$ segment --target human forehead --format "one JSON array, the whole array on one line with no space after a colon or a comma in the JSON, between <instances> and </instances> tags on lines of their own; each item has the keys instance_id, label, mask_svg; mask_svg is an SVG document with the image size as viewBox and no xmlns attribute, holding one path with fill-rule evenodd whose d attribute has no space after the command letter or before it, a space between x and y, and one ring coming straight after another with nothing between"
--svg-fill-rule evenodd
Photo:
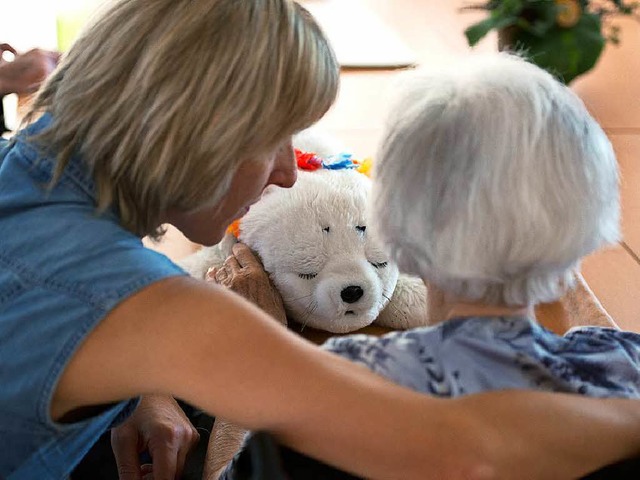
<instances>
[{"instance_id":1,"label":"human forehead","mask_svg":"<svg viewBox=\"0 0 640 480\"><path fill-rule=\"evenodd\" d=\"M243 156L241 164L249 164L257 162L260 163L271 161L278 155L287 151L292 148L292 136L290 135L285 138L279 140L269 146L262 148L253 150Z\"/></svg>"}]
</instances>

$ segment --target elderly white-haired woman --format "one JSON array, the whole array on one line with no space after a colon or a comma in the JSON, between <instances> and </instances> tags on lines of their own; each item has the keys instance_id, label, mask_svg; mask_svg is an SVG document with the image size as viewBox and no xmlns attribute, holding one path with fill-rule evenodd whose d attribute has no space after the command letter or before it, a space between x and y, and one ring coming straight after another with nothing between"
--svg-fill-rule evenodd
<instances>
[{"instance_id":1,"label":"elderly white-haired woman","mask_svg":"<svg viewBox=\"0 0 640 480\"><path fill-rule=\"evenodd\" d=\"M249 296L262 310L230 291L190 278L167 258L143 248L139 237L159 234L162 223L174 223L190 240L210 246L220 240L227 225L257 199L266 185L292 186L296 177L290 135L316 121L331 106L337 92L338 66L326 40L311 17L291 0L120 0L101 14L72 47L37 97L29 124L4 151L0 171L0 474L5 478L65 478L99 435L128 416L142 395L175 396L248 428L270 430L284 443L340 467L370 478L471 478L488 470L503 476L517 467L531 473L530 478L564 477L632 453L639 448L640 409L628 401L608 402L532 393L499 393L446 402L403 389L336 355L321 350L285 330L269 315L282 316L282 305L254 256L240 246L227 265L249 284ZM137 449L149 449L154 461L153 478L174 478L187 453L173 441L168 455L143 421L141 437L134 432L115 451L128 461L120 473L138 478ZM144 399L131 418L143 418L151 409ZM569 442L576 434L585 441L578 446ZM173 409L168 399L160 416Z\"/></svg>"},{"instance_id":2,"label":"elderly white-haired woman","mask_svg":"<svg viewBox=\"0 0 640 480\"><path fill-rule=\"evenodd\" d=\"M575 329L563 338L544 329L535 322L534 305L559 299L572 284L581 257L618 239L620 214L617 163L609 140L575 94L544 71L514 55L496 54L467 58L441 71L413 73L398 85L401 93L391 112L377 162L372 197L372 225L401 269L420 276L430 284L430 313L447 321L436 326L389 334L381 338L362 335L333 338L324 347L361 364L399 384L433 396L452 398L488 390L537 389L604 397L640 398L640 335L599 328ZM309 471L321 478L353 478L284 450L284 469L291 478L311 478ZM232 480L249 457L245 450L225 473ZM530 477L523 471L511 471L509 477ZM581 475L592 469L584 464Z\"/></svg>"},{"instance_id":3,"label":"elderly white-haired woman","mask_svg":"<svg viewBox=\"0 0 640 480\"><path fill-rule=\"evenodd\" d=\"M620 212L617 162L608 138L576 95L546 72L514 55L496 54L473 57L442 71L414 74L401 86L402 94L393 107L376 167L372 199L376 231L401 269L418 275L434 286L431 301L446 321L436 326L388 335L382 338L355 336L329 340L327 348L365 365L380 374L414 390L442 397L456 397L488 390L535 389L578 393L586 396L640 398L640 335L606 328L590 327L575 328L560 337L536 324L533 306L558 299L571 286L582 257L619 239Z\"/></svg>"}]
</instances>

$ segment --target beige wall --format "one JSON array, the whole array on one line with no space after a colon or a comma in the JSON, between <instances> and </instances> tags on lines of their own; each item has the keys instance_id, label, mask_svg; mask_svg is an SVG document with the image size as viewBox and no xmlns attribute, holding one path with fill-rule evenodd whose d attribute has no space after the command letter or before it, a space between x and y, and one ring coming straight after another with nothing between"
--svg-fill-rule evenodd
<instances>
[{"instance_id":1,"label":"beige wall","mask_svg":"<svg viewBox=\"0 0 640 480\"><path fill-rule=\"evenodd\" d=\"M593 71L576 81L574 87L592 112L601 123L611 138L619 158L622 173L623 203L623 224L625 240L628 246L636 253L640 253L640 85L640 22L628 18L618 22L621 27L621 43L618 47L609 45Z\"/></svg>"}]
</instances>

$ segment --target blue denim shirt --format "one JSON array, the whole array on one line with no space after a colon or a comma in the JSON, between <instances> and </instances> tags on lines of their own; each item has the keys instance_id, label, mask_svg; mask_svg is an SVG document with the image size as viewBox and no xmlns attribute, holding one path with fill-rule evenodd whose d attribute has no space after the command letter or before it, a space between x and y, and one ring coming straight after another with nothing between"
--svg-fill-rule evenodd
<instances>
[{"instance_id":1,"label":"blue denim shirt","mask_svg":"<svg viewBox=\"0 0 640 480\"><path fill-rule=\"evenodd\" d=\"M0 478L19 479L65 479L102 433L128 415L138 402L134 399L109 406L93 417L71 424L55 423L50 416L50 403L61 373L83 340L114 307L144 287L167 277L186 274L164 256L143 247L141 240L121 227L117 216L112 211L97 215L95 188L90 174L80 158L73 158L55 187L49 192L46 187L53 173L54 159L45 157L34 145L28 136L41 131L51 123L51 116L45 115L8 145L0 145Z\"/></svg>"}]
</instances>

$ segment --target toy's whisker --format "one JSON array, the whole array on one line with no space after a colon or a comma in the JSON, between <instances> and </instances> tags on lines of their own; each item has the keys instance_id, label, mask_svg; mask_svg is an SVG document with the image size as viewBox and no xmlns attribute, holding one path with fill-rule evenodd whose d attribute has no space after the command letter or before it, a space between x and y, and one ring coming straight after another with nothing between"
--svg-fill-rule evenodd
<instances>
[{"instance_id":1,"label":"toy's whisker","mask_svg":"<svg viewBox=\"0 0 640 480\"><path fill-rule=\"evenodd\" d=\"M307 324L309 317L314 313L318 306L317 302L313 301L309 306L305 312L302 323L302 325L300 330L301 334L304 330Z\"/></svg>"},{"instance_id":2,"label":"toy's whisker","mask_svg":"<svg viewBox=\"0 0 640 480\"><path fill-rule=\"evenodd\" d=\"M284 298L283 296L283 301L288 302L293 302L305 299L313 296L313 293L300 297L296 298Z\"/></svg>"},{"instance_id":3,"label":"toy's whisker","mask_svg":"<svg viewBox=\"0 0 640 480\"><path fill-rule=\"evenodd\" d=\"M391 300L391 297L386 294L383 291L382 295L388 302L385 308L388 307L392 308L395 312L400 314L402 313L397 306L395 306Z\"/></svg>"},{"instance_id":4,"label":"toy's whisker","mask_svg":"<svg viewBox=\"0 0 640 480\"><path fill-rule=\"evenodd\" d=\"M315 313L316 310L318 306L317 303L314 302L313 306L312 307L305 316L303 322L301 330L301 332L304 331L304 330L308 323L308 320L313 313Z\"/></svg>"}]
</instances>

